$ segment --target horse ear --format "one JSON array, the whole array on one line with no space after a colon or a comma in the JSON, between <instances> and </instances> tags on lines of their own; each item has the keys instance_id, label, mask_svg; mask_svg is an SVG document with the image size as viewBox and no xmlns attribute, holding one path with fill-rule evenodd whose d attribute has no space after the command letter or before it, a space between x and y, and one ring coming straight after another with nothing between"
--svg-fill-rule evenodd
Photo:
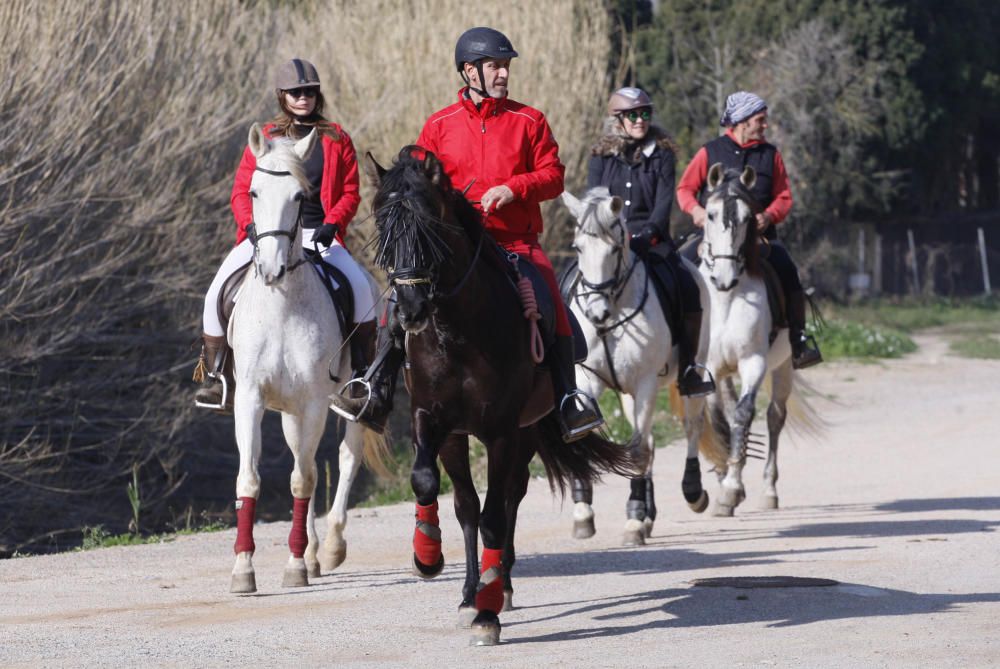
<instances>
[{"instance_id":1,"label":"horse ear","mask_svg":"<svg viewBox=\"0 0 1000 669\"><path fill-rule=\"evenodd\" d=\"M250 128L248 136L248 145L255 158L259 159L268 152L268 141L259 124L255 122Z\"/></svg>"},{"instance_id":2,"label":"horse ear","mask_svg":"<svg viewBox=\"0 0 1000 669\"><path fill-rule=\"evenodd\" d=\"M713 191L721 184L724 175L724 171L722 163L715 163L708 169L707 183L709 191Z\"/></svg>"},{"instance_id":3,"label":"horse ear","mask_svg":"<svg viewBox=\"0 0 1000 669\"><path fill-rule=\"evenodd\" d=\"M426 150L423 165L425 173L431 182L437 187L441 184L443 176L443 167L441 163L432 152Z\"/></svg>"},{"instance_id":4,"label":"horse ear","mask_svg":"<svg viewBox=\"0 0 1000 669\"><path fill-rule=\"evenodd\" d=\"M564 204L575 218L579 219L580 215L582 212L582 202L569 191L565 191L560 195Z\"/></svg>"},{"instance_id":5,"label":"horse ear","mask_svg":"<svg viewBox=\"0 0 1000 669\"><path fill-rule=\"evenodd\" d=\"M748 164L741 175L740 180L744 187L749 190L753 188L756 180L756 174L754 169Z\"/></svg>"},{"instance_id":6,"label":"horse ear","mask_svg":"<svg viewBox=\"0 0 1000 669\"><path fill-rule=\"evenodd\" d=\"M312 151L315 146L318 136L317 129L314 127L306 136L295 143L292 150L298 155L300 159L305 160Z\"/></svg>"},{"instance_id":7,"label":"horse ear","mask_svg":"<svg viewBox=\"0 0 1000 669\"><path fill-rule=\"evenodd\" d=\"M387 171L387 170L378 163L370 151L365 153L365 171L374 186L378 187Z\"/></svg>"},{"instance_id":8,"label":"horse ear","mask_svg":"<svg viewBox=\"0 0 1000 669\"><path fill-rule=\"evenodd\" d=\"M616 216L620 214L624 207L624 203L621 197L617 196L613 196L609 202L609 206L612 213L616 215Z\"/></svg>"}]
</instances>

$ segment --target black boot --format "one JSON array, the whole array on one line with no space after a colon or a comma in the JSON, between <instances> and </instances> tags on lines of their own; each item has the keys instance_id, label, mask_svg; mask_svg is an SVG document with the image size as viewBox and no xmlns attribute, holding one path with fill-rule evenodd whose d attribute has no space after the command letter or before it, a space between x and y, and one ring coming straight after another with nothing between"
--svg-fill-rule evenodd
<instances>
[{"instance_id":1,"label":"black boot","mask_svg":"<svg viewBox=\"0 0 1000 669\"><path fill-rule=\"evenodd\" d=\"M789 336L792 352L792 364L794 369L804 369L822 362L822 357L814 338L805 333L805 322L806 298L803 291L799 290L788 293L787 301L789 328Z\"/></svg>"},{"instance_id":2,"label":"black boot","mask_svg":"<svg viewBox=\"0 0 1000 669\"><path fill-rule=\"evenodd\" d=\"M387 327L381 328L379 333L381 341L378 353L364 377L358 377L350 381L338 392L329 397L331 403L330 407L334 412L348 420L359 422L380 435L384 432L387 419L393 405L393 398L399 369L405 357L402 331L396 332L397 326L393 320Z\"/></svg>"},{"instance_id":3,"label":"black boot","mask_svg":"<svg viewBox=\"0 0 1000 669\"><path fill-rule=\"evenodd\" d=\"M715 391L716 387L710 374L708 380L704 381L695 360L700 335L702 312L688 312L684 314L682 332L678 344L678 367L679 371L677 383L678 393L683 396L696 397L707 395Z\"/></svg>"},{"instance_id":4,"label":"black boot","mask_svg":"<svg viewBox=\"0 0 1000 669\"><path fill-rule=\"evenodd\" d=\"M555 343L549 353L550 357L549 365L552 374L554 395L557 400L557 413L564 441L568 443L580 439L605 423L595 399L589 397L576 388L573 352L573 337L557 335Z\"/></svg>"},{"instance_id":5,"label":"black boot","mask_svg":"<svg viewBox=\"0 0 1000 669\"><path fill-rule=\"evenodd\" d=\"M377 331L376 330L376 320L372 319L361 323L349 328L350 336L351 363L354 378L359 378L364 376L375 356Z\"/></svg>"},{"instance_id":6,"label":"black boot","mask_svg":"<svg viewBox=\"0 0 1000 669\"><path fill-rule=\"evenodd\" d=\"M225 336L215 336L203 334L203 345L200 357L192 377L194 381L202 384L195 393L195 403L197 407L213 409L223 413L232 413L235 384L233 374L231 352L228 348Z\"/></svg>"}]
</instances>

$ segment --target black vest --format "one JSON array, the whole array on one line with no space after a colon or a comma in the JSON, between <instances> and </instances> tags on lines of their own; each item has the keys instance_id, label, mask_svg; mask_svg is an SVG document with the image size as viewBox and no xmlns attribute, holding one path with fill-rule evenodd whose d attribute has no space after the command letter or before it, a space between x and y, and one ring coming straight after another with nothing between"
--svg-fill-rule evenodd
<instances>
[{"instance_id":1,"label":"black vest","mask_svg":"<svg viewBox=\"0 0 1000 669\"><path fill-rule=\"evenodd\" d=\"M742 148L727 135L723 135L705 144L708 168L717 163L721 163L724 168L735 169L741 172L747 166L752 167L756 173L756 181L750 193L765 210L773 200L772 193L776 147L765 142ZM704 184L699 194L699 203L704 206L707 199L706 191ZM766 238L772 239L775 237L774 228L772 224L765 233Z\"/></svg>"}]
</instances>

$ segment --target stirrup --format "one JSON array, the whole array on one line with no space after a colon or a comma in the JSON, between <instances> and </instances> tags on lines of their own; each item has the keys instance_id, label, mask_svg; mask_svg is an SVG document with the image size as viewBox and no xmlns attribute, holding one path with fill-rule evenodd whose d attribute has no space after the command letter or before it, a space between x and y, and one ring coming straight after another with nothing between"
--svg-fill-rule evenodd
<instances>
[{"instance_id":1,"label":"stirrup","mask_svg":"<svg viewBox=\"0 0 1000 669\"><path fill-rule=\"evenodd\" d=\"M804 334L800 340L800 345L799 355L796 355L794 349L792 357L793 369L799 370L808 368L824 361L813 336ZM809 355L815 353L815 358L806 360L801 364L796 365L796 359L800 357Z\"/></svg>"},{"instance_id":2,"label":"stirrup","mask_svg":"<svg viewBox=\"0 0 1000 669\"><path fill-rule=\"evenodd\" d=\"M219 411L228 411L227 404L229 391L228 384L224 373L214 372L208 372L207 376L212 379L221 381L223 391L220 403L216 404L201 402L195 399L195 405L200 408L204 408Z\"/></svg>"},{"instance_id":3,"label":"stirrup","mask_svg":"<svg viewBox=\"0 0 1000 669\"><path fill-rule=\"evenodd\" d=\"M694 369L695 371L702 370L709 376L707 382L702 376L701 383L710 385L711 389L698 392L692 392L687 394L686 397L701 397L706 396L715 392L716 386L714 377L709 369L705 365L695 362L693 362L687 367L681 375L678 381L682 378L687 375L688 371Z\"/></svg>"},{"instance_id":4,"label":"stirrup","mask_svg":"<svg viewBox=\"0 0 1000 669\"><path fill-rule=\"evenodd\" d=\"M575 389L565 394L559 405L557 413L557 418L563 434L563 438L566 443L575 441L585 436L595 429L604 424L604 420L595 400L586 393L578 389ZM595 414L595 419L583 425L571 429L565 422L563 410L567 401L571 401L574 397L580 397L590 403L589 409ZM580 403L585 403L582 399Z\"/></svg>"},{"instance_id":5,"label":"stirrup","mask_svg":"<svg viewBox=\"0 0 1000 669\"><path fill-rule=\"evenodd\" d=\"M372 386L369 381L361 377L358 377L347 381L336 394L330 396L331 401L329 408L338 415L352 422L359 422L360 416L364 414L371 402L373 393ZM358 399L344 396L344 391L351 386L357 384L361 384L364 388L366 392L364 403L359 411L355 414L350 413L349 411L338 405L334 398L339 396L349 400Z\"/></svg>"}]
</instances>

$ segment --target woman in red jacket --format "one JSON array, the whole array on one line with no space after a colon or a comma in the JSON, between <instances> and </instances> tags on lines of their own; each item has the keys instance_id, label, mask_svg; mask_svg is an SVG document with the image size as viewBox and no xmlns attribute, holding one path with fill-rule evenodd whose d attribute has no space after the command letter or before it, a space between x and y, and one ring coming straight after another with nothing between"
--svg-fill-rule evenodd
<instances>
[{"instance_id":1,"label":"woman in red jacket","mask_svg":"<svg viewBox=\"0 0 1000 669\"><path fill-rule=\"evenodd\" d=\"M364 322L349 327L352 336L352 363L356 373L362 373L367 366L363 343L374 341L375 325L373 318L374 302L366 274L343 245L344 234L360 203L358 171L355 152L351 139L343 129L323 116L324 101L316 68L307 61L296 58L281 65L276 72L275 84L279 113L264 129L265 136L275 141L293 143L315 129L321 138L304 162L306 175L312 187L301 203L302 242L306 248L320 247L322 260L342 271L350 283L354 297L354 312ZM236 245L227 256L207 292L203 314L204 343L196 377L204 377L204 384L195 395L199 404L218 405L222 403L222 384L220 378L225 366L226 348L225 331L219 319L217 307L220 292L225 281L237 270L252 261L253 245L247 237L247 228L252 222L252 205L249 190L256 164L254 155L247 146L238 168L231 197L231 206L237 225Z\"/></svg>"}]
</instances>

